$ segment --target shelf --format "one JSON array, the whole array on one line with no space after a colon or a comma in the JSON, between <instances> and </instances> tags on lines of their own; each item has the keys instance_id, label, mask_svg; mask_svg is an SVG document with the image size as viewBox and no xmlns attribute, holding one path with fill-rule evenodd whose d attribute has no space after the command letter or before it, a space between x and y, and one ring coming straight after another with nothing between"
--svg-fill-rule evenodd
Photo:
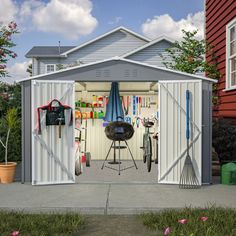
<instances>
[{"instance_id":1,"label":"shelf","mask_svg":"<svg viewBox=\"0 0 236 236\"><path fill-rule=\"evenodd\" d=\"M75 110L78 110L78 108L81 109L81 108L94 109L103 109L105 107L76 107Z\"/></svg>"}]
</instances>

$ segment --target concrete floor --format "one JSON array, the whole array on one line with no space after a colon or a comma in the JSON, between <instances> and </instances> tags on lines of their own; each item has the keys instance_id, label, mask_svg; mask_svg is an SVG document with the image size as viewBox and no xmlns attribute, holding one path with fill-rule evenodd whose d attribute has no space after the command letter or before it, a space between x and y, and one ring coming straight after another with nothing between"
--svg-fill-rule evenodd
<instances>
[{"instance_id":1,"label":"concrete floor","mask_svg":"<svg viewBox=\"0 0 236 236\"><path fill-rule=\"evenodd\" d=\"M182 208L186 206L199 207L204 207L213 205L217 206L230 207L236 208L236 186L229 186L216 184L208 186L204 186L200 189L196 190L180 190L178 186L168 185L127 183L94 184L84 183L69 185L39 186L32 186L28 184L13 183L8 185L0 184L0 208L7 210L21 210L29 212L78 212L82 214L101 214L105 215L124 214L136 214L149 211L157 211L168 208Z\"/></svg>"},{"instance_id":2,"label":"concrete floor","mask_svg":"<svg viewBox=\"0 0 236 236\"><path fill-rule=\"evenodd\" d=\"M153 163L152 166L151 172L147 172L147 165L142 162L144 161L135 161L138 168L133 167L123 171L122 170L120 175L118 175L118 171L113 170L105 167L104 167L103 171L101 168L103 163L103 161L92 161L90 167L85 167L85 164L83 167L83 172L80 176L76 177L76 182L79 183L157 183L157 169L158 165ZM132 161L122 160L120 168L122 169L127 167L134 166L134 164ZM118 165L109 165L106 161L106 166L118 169Z\"/></svg>"}]
</instances>

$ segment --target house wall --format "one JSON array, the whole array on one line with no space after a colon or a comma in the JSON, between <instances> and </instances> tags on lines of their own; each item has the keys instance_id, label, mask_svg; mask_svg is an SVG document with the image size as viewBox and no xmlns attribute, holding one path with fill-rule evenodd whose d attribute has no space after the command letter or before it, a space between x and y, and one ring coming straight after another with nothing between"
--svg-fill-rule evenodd
<instances>
[{"instance_id":1,"label":"house wall","mask_svg":"<svg viewBox=\"0 0 236 236\"><path fill-rule=\"evenodd\" d=\"M226 76L225 78L226 72L226 24L236 17L236 0L206 0L206 39L208 43L214 46L214 52L218 58L217 67L222 76L221 77L218 84L219 104L213 108L213 117L223 117L232 118L236 121L236 90L224 91L226 87ZM210 63L210 58L208 55L207 59Z\"/></svg>"},{"instance_id":2,"label":"house wall","mask_svg":"<svg viewBox=\"0 0 236 236\"><path fill-rule=\"evenodd\" d=\"M136 53L127 57L127 59L129 59L146 63L153 65L160 66L164 66L162 62L164 61L161 56L162 54L164 58L167 58L167 60L165 61L170 61L170 59L168 59L168 56L167 52L165 50L170 47L171 47L171 43L166 41L167 40L163 40L159 42L158 42L155 44Z\"/></svg>"},{"instance_id":3,"label":"house wall","mask_svg":"<svg viewBox=\"0 0 236 236\"><path fill-rule=\"evenodd\" d=\"M69 65L74 64L79 61L84 64L93 62L110 58L116 56L120 56L143 45L147 43L147 42L128 33L123 31L118 31L114 33L95 42L73 52L69 54L67 58L42 58L38 59L39 61L39 74L45 74L45 64L62 64Z\"/></svg>"}]
</instances>

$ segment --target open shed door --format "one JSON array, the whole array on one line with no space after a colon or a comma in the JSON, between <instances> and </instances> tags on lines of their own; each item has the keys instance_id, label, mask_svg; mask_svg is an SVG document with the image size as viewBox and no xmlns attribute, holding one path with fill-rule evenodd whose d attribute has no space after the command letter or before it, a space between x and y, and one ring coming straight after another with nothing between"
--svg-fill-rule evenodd
<instances>
[{"instance_id":1,"label":"open shed door","mask_svg":"<svg viewBox=\"0 0 236 236\"><path fill-rule=\"evenodd\" d=\"M186 133L186 90L190 90L190 149L189 153L192 158L193 165L200 184L202 183L202 145L201 141L202 137L201 135L202 123L202 81L196 80L192 80L190 81L159 81L159 107L160 111L159 118L159 147L158 154L159 158L158 173L158 182L166 184L179 184L180 177L185 159L187 150Z\"/></svg>"},{"instance_id":2,"label":"open shed door","mask_svg":"<svg viewBox=\"0 0 236 236\"><path fill-rule=\"evenodd\" d=\"M73 117L74 109L74 81L47 81L33 80L31 85L32 87L32 185L52 184L75 183L75 173L74 136L74 121ZM59 134L59 125L46 125L46 116L47 110L41 110L38 114L37 108L49 104L54 99L58 100L64 105L66 105L73 109L67 109L64 111L65 117L65 125L61 125L61 138ZM41 134L39 134L39 122L41 125Z\"/></svg>"}]
</instances>

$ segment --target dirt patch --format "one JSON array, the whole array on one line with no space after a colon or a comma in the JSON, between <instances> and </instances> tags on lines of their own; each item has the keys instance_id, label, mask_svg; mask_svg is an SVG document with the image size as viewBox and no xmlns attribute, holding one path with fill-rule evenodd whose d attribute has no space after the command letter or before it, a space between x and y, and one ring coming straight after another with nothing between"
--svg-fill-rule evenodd
<instances>
[{"instance_id":1,"label":"dirt patch","mask_svg":"<svg viewBox=\"0 0 236 236\"><path fill-rule=\"evenodd\" d=\"M139 216L126 216L122 215L116 216L110 216L98 215L96 216L86 216L85 219L85 228L73 235L88 236L122 236L134 236L138 235L149 236L154 235L153 232L149 231L143 224Z\"/></svg>"}]
</instances>

